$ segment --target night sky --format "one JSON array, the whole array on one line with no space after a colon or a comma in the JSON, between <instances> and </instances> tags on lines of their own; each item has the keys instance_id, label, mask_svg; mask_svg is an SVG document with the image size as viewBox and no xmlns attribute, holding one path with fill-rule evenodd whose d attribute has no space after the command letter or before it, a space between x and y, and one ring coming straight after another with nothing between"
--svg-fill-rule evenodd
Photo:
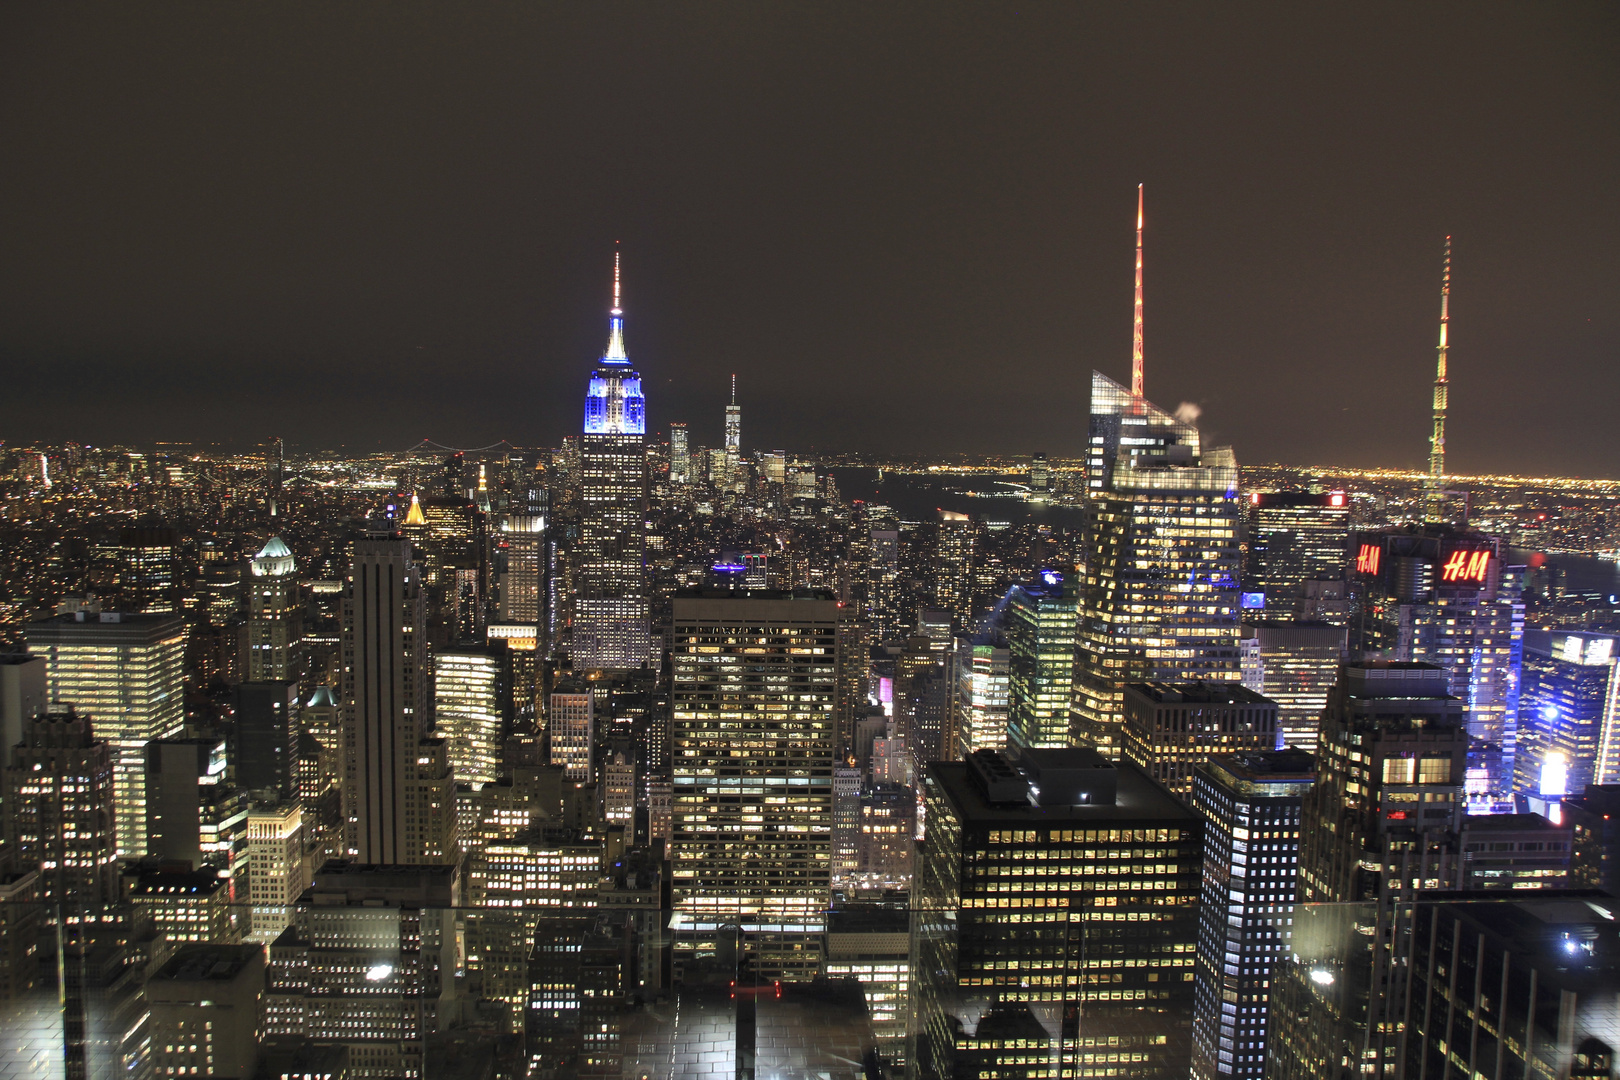
<instances>
[{"instance_id":1,"label":"night sky","mask_svg":"<svg viewBox=\"0 0 1620 1080\"><path fill-rule=\"evenodd\" d=\"M1425 462L1443 236L1455 235L1450 468L1620 477L1620 9L1612 4L782 4L700 4L356 3L6 5L0 11L0 437L8 442L218 440L242 448L279 433L298 446L404 449L425 435L451 445L550 444L579 429L585 378L605 343L613 243L623 244L628 351L647 380L650 426L686 419L700 443L719 441L729 373L739 372L745 449L1080 454L1092 367L1128 381L1136 183L1146 183L1146 391L1160 405L1199 404L1207 440L1234 443L1240 460L1421 467Z\"/></svg>"}]
</instances>

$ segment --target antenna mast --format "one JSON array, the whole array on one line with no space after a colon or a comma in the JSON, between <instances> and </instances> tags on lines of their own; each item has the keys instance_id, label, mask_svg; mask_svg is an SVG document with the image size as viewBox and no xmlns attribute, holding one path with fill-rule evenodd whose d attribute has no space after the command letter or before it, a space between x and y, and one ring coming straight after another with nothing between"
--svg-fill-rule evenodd
<instances>
[{"instance_id":1,"label":"antenna mast","mask_svg":"<svg viewBox=\"0 0 1620 1080\"><path fill-rule=\"evenodd\" d=\"M1430 521L1441 521L1443 513L1445 460L1445 426L1448 404L1448 361L1449 305L1451 261L1451 237L1447 236L1445 242L1442 287L1442 301L1437 354L1437 370L1433 393L1433 420L1426 504L1426 518Z\"/></svg>"},{"instance_id":2,"label":"antenna mast","mask_svg":"<svg viewBox=\"0 0 1620 1080\"><path fill-rule=\"evenodd\" d=\"M1139 183L1135 275L1134 318L1132 364L1132 396L1139 403L1144 395L1143 346L1143 185Z\"/></svg>"}]
</instances>

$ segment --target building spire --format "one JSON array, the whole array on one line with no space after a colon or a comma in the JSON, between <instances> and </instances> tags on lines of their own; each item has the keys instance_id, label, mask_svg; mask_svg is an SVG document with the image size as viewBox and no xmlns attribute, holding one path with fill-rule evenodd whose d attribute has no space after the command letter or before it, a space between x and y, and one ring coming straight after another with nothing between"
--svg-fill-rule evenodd
<instances>
[{"instance_id":1,"label":"building spire","mask_svg":"<svg viewBox=\"0 0 1620 1080\"><path fill-rule=\"evenodd\" d=\"M621 305L621 288L620 253L616 249L615 256L613 287L613 306L610 313L610 338L603 358L605 362L629 363L623 340L623 313Z\"/></svg>"},{"instance_id":2,"label":"building spire","mask_svg":"<svg viewBox=\"0 0 1620 1080\"><path fill-rule=\"evenodd\" d=\"M1451 261L1451 236L1445 238L1442 284L1442 299L1437 356L1437 369L1433 392L1433 418L1428 487L1426 502L1426 518L1431 521L1441 520L1443 512L1445 461L1445 424L1447 415L1449 383L1448 376L1449 304Z\"/></svg>"},{"instance_id":3,"label":"building spire","mask_svg":"<svg viewBox=\"0 0 1620 1080\"><path fill-rule=\"evenodd\" d=\"M1136 247L1133 340L1132 361L1132 396L1138 402L1144 398L1143 345L1143 210L1144 204L1143 185L1139 183L1138 192L1137 240Z\"/></svg>"},{"instance_id":4,"label":"building spire","mask_svg":"<svg viewBox=\"0 0 1620 1080\"><path fill-rule=\"evenodd\" d=\"M736 375L734 372L731 376L731 404L736 406Z\"/></svg>"}]
</instances>

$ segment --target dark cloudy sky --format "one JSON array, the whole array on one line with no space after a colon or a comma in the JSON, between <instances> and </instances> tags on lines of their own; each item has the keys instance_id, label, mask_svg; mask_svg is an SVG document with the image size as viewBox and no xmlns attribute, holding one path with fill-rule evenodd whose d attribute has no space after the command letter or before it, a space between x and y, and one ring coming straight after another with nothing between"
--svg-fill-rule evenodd
<instances>
[{"instance_id":1,"label":"dark cloudy sky","mask_svg":"<svg viewBox=\"0 0 1620 1080\"><path fill-rule=\"evenodd\" d=\"M1199 403L1209 436L1236 444L1241 460L1420 466L1424 459L1443 235L1455 234L1451 465L1456 469L1620 475L1620 9L1612 4L725 4L514 3L8 4L0 9L0 439L108 442L180 439L403 447L423 436L458 445L550 443L578 428L585 378L604 343L612 243L623 242L629 351L647 379L652 424L685 418L705 443L718 439L729 372L739 372L746 447L1079 454L1090 369L1128 377L1135 184L1147 183L1147 391L1159 404Z\"/></svg>"}]
</instances>

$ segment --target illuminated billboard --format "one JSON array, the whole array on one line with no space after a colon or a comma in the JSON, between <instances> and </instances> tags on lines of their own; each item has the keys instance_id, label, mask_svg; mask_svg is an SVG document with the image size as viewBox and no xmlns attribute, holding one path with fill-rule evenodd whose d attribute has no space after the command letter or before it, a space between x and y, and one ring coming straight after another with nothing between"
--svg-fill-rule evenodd
<instances>
[{"instance_id":1,"label":"illuminated billboard","mask_svg":"<svg viewBox=\"0 0 1620 1080\"><path fill-rule=\"evenodd\" d=\"M1492 552L1488 549L1457 549L1446 555L1440 567L1440 580L1445 583L1456 584L1485 584Z\"/></svg>"},{"instance_id":2,"label":"illuminated billboard","mask_svg":"<svg viewBox=\"0 0 1620 1080\"><path fill-rule=\"evenodd\" d=\"M1359 547L1356 562L1356 572L1371 575L1378 574L1381 562L1382 549L1380 545L1375 543L1362 543Z\"/></svg>"}]
</instances>

